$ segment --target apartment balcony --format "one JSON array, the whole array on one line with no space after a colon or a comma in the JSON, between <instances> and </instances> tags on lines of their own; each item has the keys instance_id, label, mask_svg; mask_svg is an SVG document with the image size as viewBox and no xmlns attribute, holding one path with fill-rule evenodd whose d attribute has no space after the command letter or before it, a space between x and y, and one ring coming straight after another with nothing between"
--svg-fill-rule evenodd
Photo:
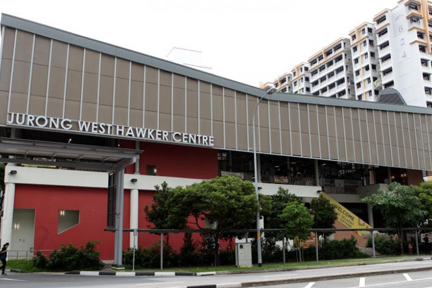
<instances>
[{"instance_id":1,"label":"apartment balcony","mask_svg":"<svg viewBox=\"0 0 432 288\"><path fill-rule=\"evenodd\" d=\"M379 55L385 55L391 52L390 45L388 45L388 46L384 48L379 50Z\"/></svg>"},{"instance_id":2,"label":"apartment balcony","mask_svg":"<svg viewBox=\"0 0 432 288\"><path fill-rule=\"evenodd\" d=\"M387 33L383 35L380 37L379 38L377 34L377 41L378 45L390 40L390 34L388 31ZM388 27L384 29L388 29L391 27Z\"/></svg>"},{"instance_id":3,"label":"apartment balcony","mask_svg":"<svg viewBox=\"0 0 432 288\"><path fill-rule=\"evenodd\" d=\"M391 73L389 73L385 75L382 76L382 83L386 83L392 80L394 80L394 76L392 71Z\"/></svg>"}]
</instances>

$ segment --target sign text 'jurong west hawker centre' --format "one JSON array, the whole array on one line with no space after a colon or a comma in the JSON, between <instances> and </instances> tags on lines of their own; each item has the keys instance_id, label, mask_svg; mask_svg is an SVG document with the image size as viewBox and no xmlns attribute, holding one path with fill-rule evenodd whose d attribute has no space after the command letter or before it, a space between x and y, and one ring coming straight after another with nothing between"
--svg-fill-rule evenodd
<instances>
[{"instance_id":1,"label":"sign text 'jurong west hawker centre'","mask_svg":"<svg viewBox=\"0 0 432 288\"><path fill-rule=\"evenodd\" d=\"M87 121L73 120L65 118L63 119L59 118L17 113L8 113L7 121L7 125L14 126L34 127L35 128L60 130L113 136L127 138L151 140L167 142L201 145L206 146L214 146L214 137L202 135L153 129L135 127Z\"/></svg>"}]
</instances>

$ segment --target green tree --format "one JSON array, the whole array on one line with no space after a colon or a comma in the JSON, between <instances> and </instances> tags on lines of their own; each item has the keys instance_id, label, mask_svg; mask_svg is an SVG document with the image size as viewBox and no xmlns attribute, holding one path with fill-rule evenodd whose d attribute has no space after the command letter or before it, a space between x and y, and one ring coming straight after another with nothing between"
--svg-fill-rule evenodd
<instances>
[{"instance_id":1,"label":"green tree","mask_svg":"<svg viewBox=\"0 0 432 288\"><path fill-rule=\"evenodd\" d=\"M172 199L177 192L182 190L182 187L170 188L166 182L162 182L161 186L157 185L155 187L156 191L153 197L153 202L150 208L147 204L144 209L146 215L146 219L154 225L152 226L149 225L150 228L161 229L182 229L186 227L186 217L169 217L172 212L171 210L170 203L172 203ZM166 233L166 242L169 246L169 233Z\"/></svg>"},{"instance_id":2,"label":"green tree","mask_svg":"<svg viewBox=\"0 0 432 288\"><path fill-rule=\"evenodd\" d=\"M284 236L290 239L297 237L301 240L306 240L310 235L309 229L311 229L314 222L314 215L310 214L308 210L302 202L294 201L287 204L278 218L283 228L288 229L284 232Z\"/></svg>"},{"instance_id":3,"label":"green tree","mask_svg":"<svg viewBox=\"0 0 432 288\"><path fill-rule=\"evenodd\" d=\"M271 207L270 211L264 214L265 218L265 228L271 229L286 228L286 224L285 219L280 218L280 216L283 212L287 205L294 202L297 203L301 203L301 199L288 191L289 190L279 187L277 194L269 196L271 203ZM284 232L266 232L266 239L271 237L276 239L274 240L280 240L284 237L287 237Z\"/></svg>"},{"instance_id":4,"label":"green tree","mask_svg":"<svg viewBox=\"0 0 432 288\"><path fill-rule=\"evenodd\" d=\"M404 240L402 228L408 226L417 226L423 220L427 213L422 207L419 197L417 197L417 192L415 188L410 186L402 185L396 182L392 182L385 190L378 190L379 193L363 198L362 201L369 204L374 208L380 211L388 227L393 227L398 229L398 235L400 240L401 252L404 253L403 244Z\"/></svg>"},{"instance_id":5,"label":"green tree","mask_svg":"<svg viewBox=\"0 0 432 288\"><path fill-rule=\"evenodd\" d=\"M427 211L427 216L429 219L432 215L432 182L423 182L418 186L413 186L416 190L422 206L421 206L423 210Z\"/></svg>"},{"instance_id":6,"label":"green tree","mask_svg":"<svg viewBox=\"0 0 432 288\"><path fill-rule=\"evenodd\" d=\"M312 228L335 228L334 224L337 219L337 214L333 205L321 194L320 197L316 198L311 201L311 212L313 215L314 223ZM332 232L325 232L321 233L326 237L334 233Z\"/></svg>"},{"instance_id":7,"label":"green tree","mask_svg":"<svg viewBox=\"0 0 432 288\"><path fill-rule=\"evenodd\" d=\"M227 240L239 234L229 231L233 229L241 229L252 226L256 220L257 203L254 186L251 182L243 180L235 176L224 176L209 180L205 180L199 183L188 186L183 189L176 192L170 202L171 213L168 217L168 222L177 217L181 218L186 216L190 223L201 229L205 228L205 222L211 223L215 223L215 227L213 231L216 241L215 247L215 261L218 265L218 260L219 240L223 239Z\"/></svg>"}]
</instances>

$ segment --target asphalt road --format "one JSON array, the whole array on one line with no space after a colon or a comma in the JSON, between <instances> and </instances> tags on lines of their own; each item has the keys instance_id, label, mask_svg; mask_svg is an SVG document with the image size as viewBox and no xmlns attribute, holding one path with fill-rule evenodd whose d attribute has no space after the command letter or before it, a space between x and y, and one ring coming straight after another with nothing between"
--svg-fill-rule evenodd
<instances>
[{"instance_id":1,"label":"asphalt road","mask_svg":"<svg viewBox=\"0 0 432 288\"><path fill-rule=\"evenodd\" d=\"M105 287L109 288L114 287L124 288L128 287L163 288L174 288L203 285L217 285L225 288L246 286L289 287L295 288L300 287L310 288L323 287L335 288L368 287L411 287L432 288L432 259L422 261L416 261L343 267L322 268L281 272L270 272L247 274L234 274L210 276L185 276L163 277L152 276L136 277L106 276L87 276L56 274L31 273L9 273L5 276L0 276L0 287L30 287L34 288L57 287L61 288L72 287L87 287L92 288ZM370 275L374 273L387 273L384 275ZM335 277L344 277L344 279L328 279ZM420 271L406 271L410 269ZM302 283L293 283L295 281Z\"/></svg>"}]
</instances>

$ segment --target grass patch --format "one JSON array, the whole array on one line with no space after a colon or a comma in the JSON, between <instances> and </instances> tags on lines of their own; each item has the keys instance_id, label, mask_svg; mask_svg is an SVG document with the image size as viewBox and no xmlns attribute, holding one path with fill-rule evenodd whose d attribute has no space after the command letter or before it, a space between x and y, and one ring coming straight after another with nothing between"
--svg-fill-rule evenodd
<instances>
[{"instance_id":1,"label":"grass patch","mask_svg":"<svg viewBox=\"0 0 432 288\"><path fill-rule=\"evenodd\" d=\"M8 260L7 263L7 269L18 269L22 272L46 272L46 270L44 269L37 268L33 266L33 260Z\"/></svg>"},{"instance_id":2,"label":"grass patch","mask_svg":"<svg viewBox=\"0 0 432 288\"><path fill-rule=\"evenodd\" d=\"M165 269L162 271L171 272L169 271L182 272L202 272L225 271L250 271L257 270L255 271L270 269L281 269L279 270L290 269L303 268L324 266L333 265L343 265L369 263L381 262L390 261L396 261L400 260L414 258L411 256L400 256L396 257L387 257L372 259L374 258L360 259L336 260L328 260L316 262L317 261L311 261L299 263L285 263L265 264L261 267L256 266L252 267L248 267L222 266L200 267L187 267L171 268ZM142 269L136 268L135 271L155 271L159 269ZM130 266L126 266L126 270L130 270L133 268Z\"/></svg>"}]
</instances>

